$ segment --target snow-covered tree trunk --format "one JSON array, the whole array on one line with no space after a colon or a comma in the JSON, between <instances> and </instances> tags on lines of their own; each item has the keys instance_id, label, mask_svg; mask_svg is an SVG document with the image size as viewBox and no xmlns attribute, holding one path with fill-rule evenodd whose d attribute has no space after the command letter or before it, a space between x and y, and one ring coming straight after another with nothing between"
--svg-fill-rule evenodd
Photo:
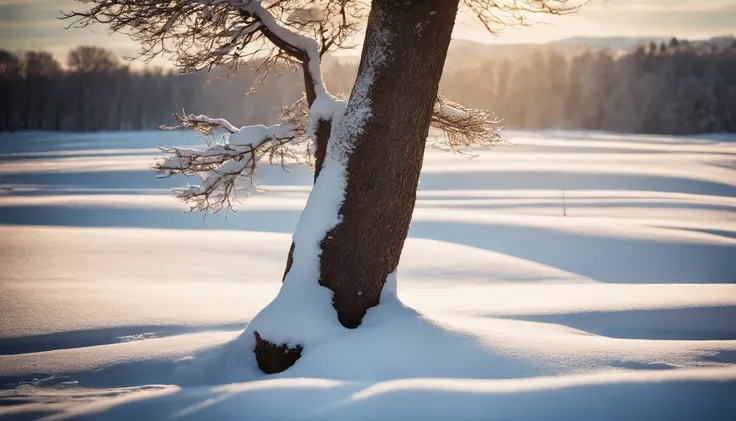
<instances>
[{"instance_id":1,"label":"snow-covered tree trunk","mask_svg":"<svg viewBox=\"0 0 736 421\"><path fill-rule=\"evenodd\" d=\"M386 278L396 270L412 216L425 145L459 0L373 0L358 77L344 114L332 121L332 130L324 161L294 236L293 254L279 296L255 318L244 335L254 335L256 357L260 368L266 372L284 371L298 359L303 348L330 336L331 331L359 326L368 309L378 304Z\"/></svg>"},{"instance_id":2,"label":"snow-covered tree trunk","mask_svg":"<svg viewBox=\"0 0 736 421\"><path fill-rule=\"evenodd\" d=\"M339 210L340 221L323 240L320 264L320 283L334 291L334 303L340 322L348 328L357 327L368 308L377 305L384 279L397 267L415 204L416 192L431 117L456 15L457 0L412 1L380 0L374 2L369 21L365 47L358 78L336 141L353 147L347 158L345 198Z\"/></svg>"}]
</instances>

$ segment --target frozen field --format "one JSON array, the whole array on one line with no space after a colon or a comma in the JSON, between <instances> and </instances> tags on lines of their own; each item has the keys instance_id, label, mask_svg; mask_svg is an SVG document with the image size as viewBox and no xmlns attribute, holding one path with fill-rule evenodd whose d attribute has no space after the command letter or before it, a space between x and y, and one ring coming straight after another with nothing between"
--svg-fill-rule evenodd
<instances>
[{"instance_id":1,"label":"frozen field","mask_svg":"<svg viewBox=\"0 0 736 421\"><path fill-rule=\"evenodd\" d=\"M264 376L240 366L231 342L278 291L292 233L312 183L308 168L263 167L259 177L264 191L242 203L239 212L206 217L184 213L168 189L197 181L175 177L157 181L148 167L157 155L154 145L200 144L194 135L176 132L77 134L0 134L0 419L73 418L120 420L398 419L561 420L736 420L736 137L666 137L574 132L506 132L513 145L498 147L471 161L436 149L427 151L412 228L399 268L398 301L380 305L357 330L306 351L294 367L279 375Z\"/></svg>"}]
</instances>

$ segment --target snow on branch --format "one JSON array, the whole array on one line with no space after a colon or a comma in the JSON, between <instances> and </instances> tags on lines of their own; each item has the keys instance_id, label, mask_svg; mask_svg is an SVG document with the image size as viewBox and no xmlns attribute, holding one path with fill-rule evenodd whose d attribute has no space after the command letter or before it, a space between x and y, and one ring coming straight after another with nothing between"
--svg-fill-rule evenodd
<instances>
[{"instance_id":1,"label":"snow on branch","mask_svg":"<svg viewBox=\"0 0 736 421\"><path fill-rule=\"evenodd\" d=\"M174 117L178 124L178 126L160 126L161 129L168 130L172 130L182 128L192 129L206 135L211 134L216 128L221 128L230 133L235 133L240 131L240 129L234 126L228 121L222 118L213 118L203 115L198 115L174 114Z\"/></svg>"},{"instance_id":2,"label":"snow on branch","mask_svg":"<svg viewBox=\"0 0 736 421\"><path fill-rule=\"evenodd\" d=\"M238 128L225 119L193 114L175 114L177 126L161 126L164 130L187 129L198 131L207 142L207 147L198 149L173 147L159 149L169 155L156 161L152 167L161 179L176 174L201 177L203 183L174 190L175 195L187 205L189 210L216 213L225 208L234 209L233 201L241 193L247 195L258 190L254 177L257 166L262 162L284 166L290 163L305 163L314 166L314 152L308 138L314 139L314 128L317 120L334 121L344 111L345 101L324 96L319 98L309 109L305 98L283 109L280 118L282 124L271 126L254 125ZM438 96L431 119L431 126L440 132L438 136L432 136L427 140L432 144L448 147L455 152L468 155L470 149L492 147L504 139L498 134L500 120L492 113L484 110L469 109Z\"/></svg>"},{"instance_id":3,"label":"snow on branch","mask_svg":"<svg viewBox=\"0 0 736 421\"><path fill-rule=\"evenodd\" d=\"M296 148L306 137L306 113L304 103L301 101L283 110L280 124L272 126L253 125L237 128L224 119L207 117L202 115L175 115L179 126L163 127L169 130L183 128L199 131L207 141L207 147L198 149L170 147L158 149L169 155L157 160L152 166L159 178L164 178L177 174L189 176L196 175L202 179L202 183L172 190L175 196L185 203L189 210L217 213L224 207L235 209L232 202L242 191L246 196L257 189L254 178L257 165L263 161L284 166L291 162L301 162L306 154L307 160L311 163L309 149L302 153Z\"/></svg>"},{"instance_id":4,"label":"snow on branch","mask_svg":"<svg viewBox=\"0 0 736 421\"><path fill-rule=\"evenodd\" d=\"M431 127L438 129L440 133L439 137L429 138L437 144L449 147L452 151L467 155L469 149L491 147L503 141L503 137L498 132L501 128L500 124L501 120L493 113L486 110L470 109L446 99L438 95L430 122Z\"/></svg>"}]
</instances>

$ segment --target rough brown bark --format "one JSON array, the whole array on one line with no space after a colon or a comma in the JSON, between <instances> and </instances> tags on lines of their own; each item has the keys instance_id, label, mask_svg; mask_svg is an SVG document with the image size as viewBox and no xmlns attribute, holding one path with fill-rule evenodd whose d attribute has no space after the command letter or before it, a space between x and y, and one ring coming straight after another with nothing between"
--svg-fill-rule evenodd
<instances>
[{"instance_id":1,"label":"rough brown bark","mask_svg":"<svg viewBox=\"0 0 736 421\"><path fill-rule=\"evenodd\" d=\"M373 83L368 95L372 104L372 114L360 133L355 133L352 140L353 150L348 159L345 200L340 209L341 222L325 236L321 243L320 270L320 284L334 291L333 306L342 325L351 329L359 326L368 309L378 304L386 277L397 267L408 231L415 203L417 186L431 117L458 7L458 0L373 0L368 22L364 52L358 74L365 71L370 43L382 42L386 55L385 61L375 73ZM271 343L256 333L256 357L262 369L268 372L282 371L293 365L301 353L301 347L291 348ZM294 245L291 245L286 273L290 270ZM317 150L318 170L327 144L321 154ZM269 361L267 368L261 365L261 361Z\"/></svg>"},{"instance_id":2,"label":"rough brown bark","mask_svg":"<svg viewBox=\"0 0 736 421\"><path fill-rule=\"evenodd\" d=\"M373 39L383 36L382 31L389 31L386 63L377 72L369 95L372 101L372 116L354 142L355 146L347 165L348 180L344 202L340 210L342 221L322 240L321 271L320 283L334 292L333 303L341 323L348 328L357 328L368 309L377 305L386 276L397 268L415 204L417 186L432 113L457 11L458 0L374 0L366 34L366 46ZM363 57L359 73L364 69L367 57ZM381 21L371 26L373 20Z\"/></svg>"},{"instance_id":3,"label":"rough brown bark","mask_svg":"<svg viewBox=\"0 0 736 421\"><path fill-rule=\"evenodd\" d=\"M316 147L315 152L315 166L314 180L315 182L321 170L326 156L327 146L330 137L332 125L332 122L327 120L319 120L315 132L315 141Z\"/></svg>"},{"instance_id":4,"label":"rough brown bark","mask_svg":"<svg viewBox=\"0 0 736 421\"><path fill-rule=\"evenodd\" d=\"M331 121L320 120L315 129L315 171L314 178L315 182L320 171L325 157L331 130ZM306 53L301 53L303 75L305 83L305 93L308 107L311 107L316 99L315 83L309 70L310 60Z\"/></svg>"},{"instance_id":5,"label":"rough brown bark","mask_svg":"<svg viewBox=\"0 0 736 421\"><path fill-rule=\"evenodd\" d=\"M264 339L255 331L256 345L254 351L259 368L266 374L272 374L280 372L291 366L300 358L303 347L299 345L295 347L291 348L284 344L280 345L276 345Z\"/></svg>"}]
</instances>

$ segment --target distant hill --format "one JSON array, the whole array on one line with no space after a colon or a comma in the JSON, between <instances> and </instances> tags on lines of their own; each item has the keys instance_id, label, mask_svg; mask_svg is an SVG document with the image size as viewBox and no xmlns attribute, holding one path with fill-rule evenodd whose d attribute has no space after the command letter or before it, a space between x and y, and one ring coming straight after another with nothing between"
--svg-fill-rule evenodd
<instances>
[{"instance_id":1,"label":"distant hill","mask_svg":"<svg viewBox=\"0 0 736 421\"><path fill-rule=\"evenodd\" d=\"M557 45L524 43L514 44L491 44L483 43L462 39L453 39L450 46L447 59L446 70L468 66L474 66L478 61L495 60L515 60L536 53L542 53L554 51L564 55L575 55L591 49L591 47L561 44Z\"/></svg>"},{"instance_id":2,"label":"distant hill","mask_svg":"<svg viewBox=\"0 0 736 421\"><path fill-rule=\"evenodd\" d=\"M545 44L522 43L518 44L489 44L463 39L453 39L448 52L447 67L452 68L464 67L478 61L508 59L512 60L538 52L546 53L552 50L565 56L576 55L589 51L605 50L614 51L629 51L641 45L647 45L652 42L658 44L662 42L669 43L672 37L575 37L550 42ZM698 46L704 44L720 47L725 47L733 44L736 40L733 36L721 36L703 40L680 40L683 42Z\"/></svg>"},{"instance_id":3,"label":"distant hill","mask_svg":"<svg viewBox=\"0 0 736 421\"><path fill-rule=\"evenodd\" d=\"M551 42L545 45L556 46L570 46L600 49L607 49L616 51L623 50L628 50L636 47L640 45L647 45L651 42L658 44L661 42L668 42L672 37L573 37Z\"/></svg>"},{"instance_id":4,"label":"distant hill","mask_svg":"<svg viewBox=\"0 0 736 421\"><path fill-rule=\"evenodd\" d=\"M453 39L448 52L446 69L455 69L471 65L479 61L492 60L512 60L538 52L546 53L552 51L568 56L581 54L587 51L607 50L612 51L629 51L641 45L645 46L653 42L658 45L662 42L669 43L672 37L575 37L558 40L542 44L526 43L492 44L463 39ZM719 47L726 47L736 42L736 37L728 35L702 40L679 40L683 42L698 46L705 44ZM326 57L324 64L328 67L336 61L348 65L357 66L360 59L357 49L354 54L342 54L338 56Z\"/></svg>"},{"instance_id":5,"label":"distant hill","mask_svg":"<svg viewBox=\"0 0 736 421\"><path fill-rule=\"evenodd\" d=\"M623 51L632 49L640 45L647 45L652 42L658 44L662 42L668 42L673 37L574 37L551 42L545 45L554 46L562 46L604 49L615 51ZM700 40L687 40L690 44L697 45L706 44L721 47L727 46L733 43L736 39L732 36L721 36Z\"/></svg>"}]
</instances>

